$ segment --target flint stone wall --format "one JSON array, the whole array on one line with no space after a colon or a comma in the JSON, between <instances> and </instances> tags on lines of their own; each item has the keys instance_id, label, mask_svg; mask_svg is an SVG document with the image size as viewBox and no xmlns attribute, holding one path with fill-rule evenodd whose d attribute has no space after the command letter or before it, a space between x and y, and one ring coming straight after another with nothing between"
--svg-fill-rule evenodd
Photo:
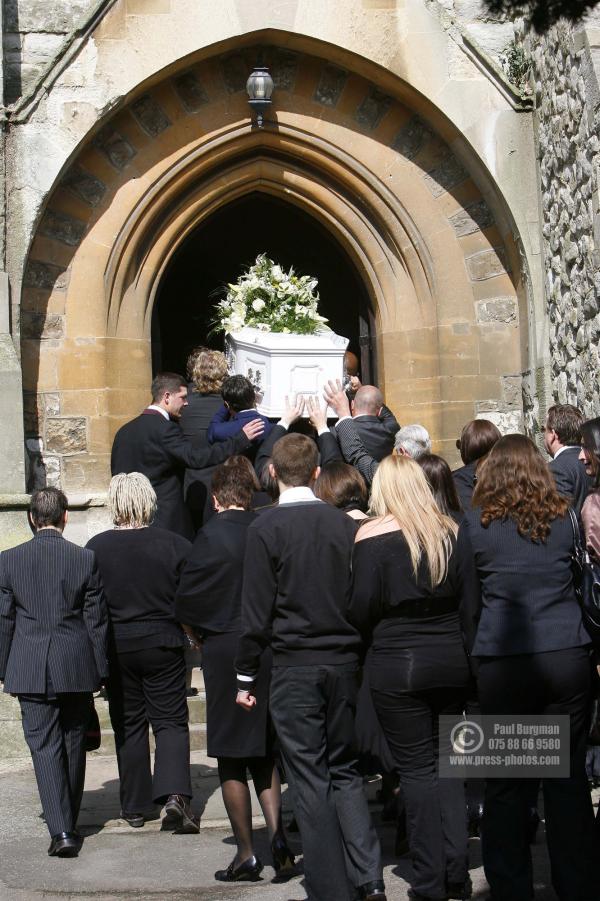
<instances>
[{"instance_id":1,"label":"flint stone wall","mask_svg":"<svg viewBox=\"0 0 600 901\"><path fill-rule=\"evenodd\" d=\"M555 402L577 404L589 418L600 414L599 382L600 299L600 211L598 177L600 161L600 96L594 63L598 51L594 45L600 35L600 18L597 14L576 30L562 21L542 37L530 35L522 37L523 45L531 61L535 98L541 200L545 289L549 315L552 388Z\"/></svg>"}]
</instances>

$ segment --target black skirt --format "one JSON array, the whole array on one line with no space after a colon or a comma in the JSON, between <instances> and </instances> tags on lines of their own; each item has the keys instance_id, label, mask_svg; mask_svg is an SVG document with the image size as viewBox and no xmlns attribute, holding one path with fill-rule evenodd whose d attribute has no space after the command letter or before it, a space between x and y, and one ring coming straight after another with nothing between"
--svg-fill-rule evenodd
<instances>
[{"instance_id":1,"label":"black skirt","mask_svg":"<svg viewBox=\"0 0 600 901\"><path fill-rule=\"evenodd\" d=\"M271 666L271 652L267 648L262 656L260 668L256 682L256 707L250 712L245 711L235 703L237 687L234 663L240 634L236 632L207 635L203 643L203 667L206 694L207 754L211 757L229 757L236 758L263 757L272 752L272 728L268 710L269 689Z\"/></svg>"}]
</instances>

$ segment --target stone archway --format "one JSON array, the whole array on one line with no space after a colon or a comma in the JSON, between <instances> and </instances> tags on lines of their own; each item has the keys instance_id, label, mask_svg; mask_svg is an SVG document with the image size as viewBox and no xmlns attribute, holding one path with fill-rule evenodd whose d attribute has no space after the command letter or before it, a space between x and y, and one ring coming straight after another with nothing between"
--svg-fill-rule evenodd
<instances>
[{"instance_id":1,"label":"stone archway","mask_svg":"<svg viewBox=\"0 0 600 901\"><path fill-rule=\"evenodd\" d=\"M402 422L421 420L431 431L439 450L450 452L460 424L480 410L501 411L518 421L525 332L519 330L519 303L524 304L518 259L508 223L493 215L476 184L440 136L393 95L381 92L362 74L338 68L321 58L274 47L268 48L277 83L276 123L260 131L250 128L244 88L247 62L239 53L207 59L170 76L136 96L84 145L53 191L31 247L22 296L22 356L28 433L42 438L47 469L68 491L104 489L112 434L147 401L152 310L158 286L174 252L198 225L223 205L254 191L269 193L303 209L333 233L363 278L376 316L381 385Z\"/></svg>"}]
</instances>

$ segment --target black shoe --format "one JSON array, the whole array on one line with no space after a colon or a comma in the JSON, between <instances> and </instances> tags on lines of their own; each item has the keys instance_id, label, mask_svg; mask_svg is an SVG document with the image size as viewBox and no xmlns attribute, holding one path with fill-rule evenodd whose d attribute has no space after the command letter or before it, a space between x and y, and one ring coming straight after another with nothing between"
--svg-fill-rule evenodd
<instances>
[{"instance_id":1,"label":"black shoe","mask_svg":"<svg viewBox=\"0 0 600 901\"><path fill-rule=\"evenodd\" d=\"M275 835L271 843L271 849L274 869L278 878L290 877L294 874L295 858L293 854L287 845L284 837L280 835Z\"/></svg>"},{"instance_id":2,"label":"black shoe","mask_svg":"<svg viewBox=\"0 0 600 901\"><path fill-rule=\"evenodd\" d=\"M185 796L174 794L169 796L165 804L165 815L160 826L162 831L172 831L178 834L198 834L200 830L199 818L194 815Z\"/></svg>"},{"instance_id":3,"label":"black shoe","mask_svg":"<svg viewBox=\"0 0 600 901\"><path fill-rule=\"evenodd\" d=\"M188 698L193 697L197 697L199 693L198 689L194 687L190 687L190 688L186 690L186 695Z\"/></svg>"},{"instance_id":4,"label":"black shoe","mask_svg":"<svg viewBox=\"0 0 600 901\"><path fill-rule=\"evenodd\" d=\"M143 815L138 813L129 813L121 810L120 818L126 821L130 827L135 828L139 828L143 827L145 823L145 819Z\"/></svg>"},{"instance_id":5,"label":"black shoe","mask_svg":"<svg viewBox=\"0 0 600 901\"><path fill-rule=\"evenodd\" d=\"M233 861L226 870L220 870L214 873L215 879L219 881L227 882L250 881L254 882L259 880L263 867L258 857L252 856L242 863L236 868Z\"/></svg>"},{"instance_id":6,"label":"black shoe","mask_svg":"<svg viewBox=\"0 0 600 901\"><path fill-rule=\"evenodd\" d=\"M51 843L48 850L48 856L69 857L77 857L82 844L80 836L73 832L63 832L51 837Z\"/></svg>"},{"instance_id":7,"label":"black shoe","mask_svg":"<svg viewBox=\"0 0 600 901\"><path fill-rule=\"evenodd\" d=\"M377 880L362 885L358 887L359 897L362 901L386 901L386 895L384 882L381 880Z\"/></svg>"},{"instance_id":8,"label":"black shoe","mask_svg":"<svg viewBox=\"0 0 600 901\"><path fill-rule=\"evenodd\" d=\"M469 875L467 875L466 879L460 883L447 882L446 890L448 899L458 899L458 901L466 901L471 898L473 889L472 881Z\"/></svg>"},{"instance_id":9,"label":"black shoe","mask_svg":"<svg viewBox=\"0 0 600 901\"><path fill-rule=\"evenodd\" d=\"M535 844L537 833L540 822L540 817L537 808L533 807L529 809L528 834L528 840L529 844Z\"/></svg>"}]
</instances>

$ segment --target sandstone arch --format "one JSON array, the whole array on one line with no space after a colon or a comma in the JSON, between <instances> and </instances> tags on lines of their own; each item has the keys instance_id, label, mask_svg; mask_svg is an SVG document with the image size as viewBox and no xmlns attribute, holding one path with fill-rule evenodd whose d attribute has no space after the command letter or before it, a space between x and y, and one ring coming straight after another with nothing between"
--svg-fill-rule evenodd
<instances>
[{"instance_id":1,"label":"sandstone arch","mask_svg":"<svg viewBox=\"0 0 600 901\"><path fill-rule=\"evenodd\" d=\"M205 58L146 87L90 136L53 190L31 246L22 293L22 359L29 435L41 435L49 466L67 490L105 488L111 437L118 424L135 413L146 399L150 374L149 321L157 285L173 251L213 210L237 196L255 190L273 193L319 217L345 247L364 279L376 313L379 350L387 396L403 421L420 420L431 429L439 449L450 450L459 425L478 409L509 412L517 421L525 330L519 331L519 302L526 303L510 225L490 184L485 186L493 211L470 174L451 152L447 142L392 93L386 93L361 74L364 64L352 71L315 56L274 45L266 49L278 81L277 122L261 132L250 130L243 86L249 65L242 52Z\"/></svg>"}]
</instances>

